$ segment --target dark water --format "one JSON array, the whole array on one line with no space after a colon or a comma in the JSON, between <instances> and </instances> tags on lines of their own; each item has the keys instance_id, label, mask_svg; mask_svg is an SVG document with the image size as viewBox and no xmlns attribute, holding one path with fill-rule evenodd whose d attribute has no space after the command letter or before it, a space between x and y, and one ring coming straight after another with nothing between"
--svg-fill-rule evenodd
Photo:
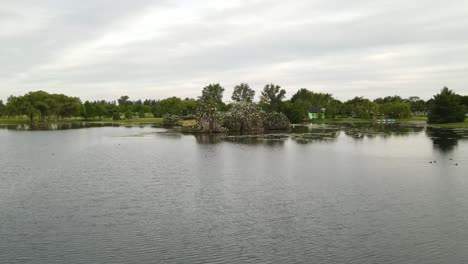
<instances>
[{"instance_id":1,"label":"dark water","mask_svg":"<svg viewBox=\"0 0 468 264\"><path fill-rule=\"evenodd\" d=\"M468 263L468 132L406 127L326 127L298 128L290 135L249 136L220 138L169 133L162 129L149 127L100 127L46 131L27 131L25 127L1 126L0 134L0 263L413 263Z\"/></svg>"}]
</instances>

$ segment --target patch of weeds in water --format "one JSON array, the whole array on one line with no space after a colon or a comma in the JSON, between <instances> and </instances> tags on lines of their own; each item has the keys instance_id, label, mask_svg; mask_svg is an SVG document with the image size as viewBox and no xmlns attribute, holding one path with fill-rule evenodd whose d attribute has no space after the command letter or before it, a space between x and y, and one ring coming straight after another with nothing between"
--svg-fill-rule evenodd
<instances>
[{"instance_id":1,"label":"patch of weeds in water","mask_svg":"<svg viewBox=\"0 0 468 264\"><path fill-rule=\"evenodd\" d=\"M144 133L131 134L122 136L118 136L121 137L135 138L139 138L146 137L146 136L156 134L153 132L142 132Z\"/></svg>"},{"instance_id":2,"label":"patch of weeds in water","mask_svg":"<svg viewBox=\"0 0 468 264\"><path fill-rule=\"evenodd\" d=\"M339 134L339 131L333 131L331 132L319 132L311 133L293 134L290 136L292 140L297 141L295 142L303 144L310 143L324 141L331 141L336 140Z\"/></svg>"}]
</instances>

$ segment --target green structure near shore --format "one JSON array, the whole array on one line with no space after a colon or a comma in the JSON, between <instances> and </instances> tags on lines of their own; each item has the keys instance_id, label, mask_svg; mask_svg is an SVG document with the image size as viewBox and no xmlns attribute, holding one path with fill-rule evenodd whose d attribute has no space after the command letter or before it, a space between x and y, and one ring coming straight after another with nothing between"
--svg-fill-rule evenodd
<instances>
[{"instance_id":1,"label":"green structure near shore","mask_svg":"<svg viewBox=\"0 0 468 264\"><path fill-rule=\"evenodd\" d=\"M325 108L320 109L320 108L312 106L308 108L308 114L309 120L320 119L324 119L325 117Z\"/></svg>"}]
</instances>

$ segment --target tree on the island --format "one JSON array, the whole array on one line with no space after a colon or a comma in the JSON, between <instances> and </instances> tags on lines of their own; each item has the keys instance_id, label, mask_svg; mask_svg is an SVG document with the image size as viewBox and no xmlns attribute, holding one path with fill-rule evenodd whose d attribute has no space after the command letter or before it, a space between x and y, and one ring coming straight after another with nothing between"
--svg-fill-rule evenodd
<instances>
[{"instance_id":1,"label":"tree on the island","mask_svg":"<svg viewBox=\"0 0 468 264\"><path fill-rule=\"evenodd\" d=\"M234 103L227 113L225 113L223 126L231 131L246 132L251 132L255 130L262 130L264 126L264 113L256 104L249 102L242 102Z\"/></svg>"},{"instance_id":2,"label":"tree on the island","mask_svg":"<svg viewBox=\"0 0 468 264\"><path fill-rule=\"evenodd\" d=\"M273 84L267 84L264 88L262 92L261 91L260 103L266 110L271 111L282 111L283 105L283 100L285 97L286 91L283 89L281 89L281 86Z\"/></svg>"},{"instance_id":3,"label":"tree on the island","mask_svg":"<svg viewBox=\"0 0 468 264\"><path fill-rule=\"evenodd\" d=\"M202 95L200 96L200 100L207 102L211 102L215 103L218 107L222 105L223 105L222 98L223 100L223 94L225 89L218 83L216 84L209 84L208 86L204 87L202 91Z\"/></svg>"},{"instance_id":4,"label":"tree on the island","mask_svg":"<svg viewBox=\"0 0 468 264\"><path fill-rule=\"evenodd\" d=\"M451 90L446 87L444 87L441 92L433 97L433 101L428 115L428 123L446 123L463 122L465 118L466 108L460 103L460 96L455 93Z\"/></svg>"},{"instance_id":5,"label":"tree on the island","mask_svg":"<svg viewBox=\"0 0 468 264\"><path fill-rule=\"evenodd\" d=\"M197 126L201 132L213 133L222 131L222 125L223 119L222 114L218 111L216 102L212 100L201 100L201 101L197 110Z\"/></svg>"},{"instance_id":6,"label":"tree on the island","mask_svg":"<svg viewBox=\"0 0 468 264\"><path fill-rule=\"evenodd\" d=\"M242 83L240 84L235 86L234 89L231 99L234 101L239 102L252 102L254 98L255 95L255 91L252 89L250 87L247 83Z\"/></svg>"}]
</instances>

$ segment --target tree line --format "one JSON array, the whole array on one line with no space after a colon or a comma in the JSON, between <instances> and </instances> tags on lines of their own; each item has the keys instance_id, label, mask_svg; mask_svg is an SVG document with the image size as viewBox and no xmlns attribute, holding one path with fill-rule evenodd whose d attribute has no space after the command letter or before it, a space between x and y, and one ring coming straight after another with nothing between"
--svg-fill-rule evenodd
<instances>
[{"instance_id":1,"label":"tree line","mask_svg":"<svg viewBox=\"0 0 468 264\"><path fill-rule=\"evenodd\" d=\"M10 96L5 104L0 99L0 116L12 118L22 116L27 116L31 122L39 122L54 121L74 117L80 117L86 120L101 120L105 118L112 118L112 120L152 117L176 116L185 119L196 119L200 114L200 109L209 105L218 112L227 112L239 103L252 104L267 113L272 112L282 113L293 123L299 123L307 120L309 107L313 106L320 109L325 109L325 117L332 118L341 116L367 119L377 116L382 116L388 118L408 118L414 115L427 115L430 123L463 122L468 108L468 96L459 95L445 87L431 99L426 101L416 96L405 98L396 95L379 98L372 100L362 97L355 97L344 102L334 98L332 94L316 92L303 88L294 93L290 99L286 100L286 90L275 84L266 84L262 90L258 101L254 102L256 92L246 83L242 83L234 87L230 103L223 101L225 88L218 83L210 84L202 89L201 95L197 98L185 98L171 97L160 100L151 99L141 100L132 100L125 95L113 101L87 101L83 102L77 97L72 97L61 94L52 94L42 91L30 92L21 96Z\"/></svg>"}]
</instances>

